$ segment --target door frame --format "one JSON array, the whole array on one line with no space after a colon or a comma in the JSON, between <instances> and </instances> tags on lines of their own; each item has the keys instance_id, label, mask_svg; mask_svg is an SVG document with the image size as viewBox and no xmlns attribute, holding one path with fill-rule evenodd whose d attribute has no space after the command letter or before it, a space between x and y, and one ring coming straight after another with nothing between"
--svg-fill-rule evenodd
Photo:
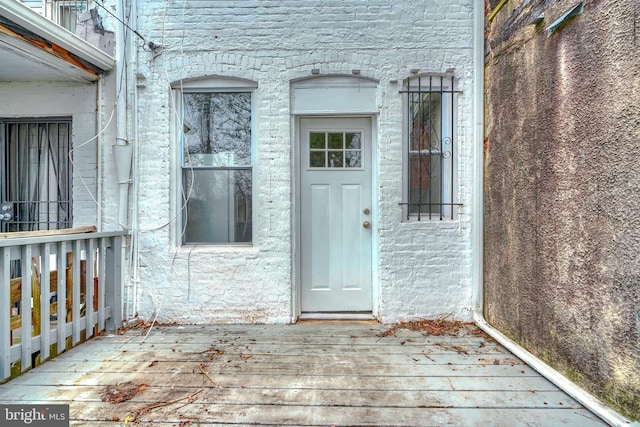
<instances>
[{"instance_id":1,"label":"door frame","mask_svg":"<svg viewBox=\"0 0 640 427\"><path fill-rule=\"evenodd\" d=\"M371 166L370 170L371 180L371 210L372 226L371 231L372 235L371 246L371 273L372 311L371 316L366 318L378 318L379 307L378 252L379 242L377 230L379 193L378 189L377 138L377 114L293 114L291 120L293 173L292 186L294 217L292 242L293 246L292 266L293 276L292 297L291 301L292 307L292 322L296 322L302 314L301 305L302 285L301 278L302 274L301 268L301 189L303 154L300 149L301 143L301 128L300 123L301 119L344 118L366 118L370 120L371 126ZM362 315L354 315L353 318L362 318ZM323 318L333 318L329 313ZM338 318L345 319L344 314Z\"/></svg>"}]
</instances>

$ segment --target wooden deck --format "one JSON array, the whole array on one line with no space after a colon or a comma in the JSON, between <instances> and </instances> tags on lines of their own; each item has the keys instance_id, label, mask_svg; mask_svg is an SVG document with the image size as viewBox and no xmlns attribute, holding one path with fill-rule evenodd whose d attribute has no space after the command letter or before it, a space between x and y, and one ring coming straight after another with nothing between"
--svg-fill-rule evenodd
<instances>
[{"instance_id":1,"label":"wooden deck","mask_svg":"<svg viewBox=\"0 0 640 427\"><path fill-rule=\"evenodd\" d=\"M607 425L484 334L465 332L456 337L428 335L422 332L399 329L385 336L388 328L373 322L305 322L294 325L155 327L146 338L142 329L131 329L123 335L97 337L20 377L0 387L0 403L61 403L70 405L71 425L103 426L138 425L170 426L225 425L301 425L474 426L584 426ZM133 391L140 391L129 400L114 404L102 399Z\"/></svg>"}]
</instances>

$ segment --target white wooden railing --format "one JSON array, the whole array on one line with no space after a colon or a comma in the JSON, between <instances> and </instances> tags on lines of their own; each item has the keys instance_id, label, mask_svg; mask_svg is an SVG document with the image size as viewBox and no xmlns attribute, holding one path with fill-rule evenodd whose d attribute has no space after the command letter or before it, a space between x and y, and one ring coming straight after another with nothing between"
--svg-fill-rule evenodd
<instances>
[{"instance_id":1,"label":"white wooden railing","mask_svg":"<svg viewBox=\"0 0 640 427\"><path fill-rule=\"evenodd\" d=\"M14 238L0 238L0 382L9 379L105 330L116 330L122 326L122 269L121 264L122 244L125 232L67 234L57 236Z\"/></svg>"}]
</instances>

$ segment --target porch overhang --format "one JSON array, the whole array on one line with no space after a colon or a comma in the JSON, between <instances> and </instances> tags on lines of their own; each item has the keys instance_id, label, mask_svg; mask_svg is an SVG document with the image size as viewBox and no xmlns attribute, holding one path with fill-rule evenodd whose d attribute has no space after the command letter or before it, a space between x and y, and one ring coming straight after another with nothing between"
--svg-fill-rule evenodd
<instances>
[{"instance_id":1,"label":"porch overhang","mask_svg":"<svg viewBox=\"0 0 640 427\"><path fill-rule=\"evenodd\" d=\"M29 8L20 2L11 0L0 4L0 81L97 81L101 75L109 73L115 66L114 58Z\"/></svg>"}]
</instances>

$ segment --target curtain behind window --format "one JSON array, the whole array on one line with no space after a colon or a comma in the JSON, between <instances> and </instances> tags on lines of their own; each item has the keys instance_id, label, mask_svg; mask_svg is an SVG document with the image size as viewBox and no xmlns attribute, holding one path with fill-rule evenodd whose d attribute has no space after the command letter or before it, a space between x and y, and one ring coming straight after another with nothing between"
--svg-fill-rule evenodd
<instances>
[{"instance_id":1,"label":"curtain behind window","mask_svg":"<svg viewBox=\"0 0 640 427\"><path fill-rule=\"evenodd\" d=\"M70 120L42 122L30 121L5 122L4 154L3 199L13 204L13 219L2 223L3 231L26 231L67 228L71 227L71 196L70 181L71 175L68 156L70 145Z\"/></svg>"}]
</instances>

